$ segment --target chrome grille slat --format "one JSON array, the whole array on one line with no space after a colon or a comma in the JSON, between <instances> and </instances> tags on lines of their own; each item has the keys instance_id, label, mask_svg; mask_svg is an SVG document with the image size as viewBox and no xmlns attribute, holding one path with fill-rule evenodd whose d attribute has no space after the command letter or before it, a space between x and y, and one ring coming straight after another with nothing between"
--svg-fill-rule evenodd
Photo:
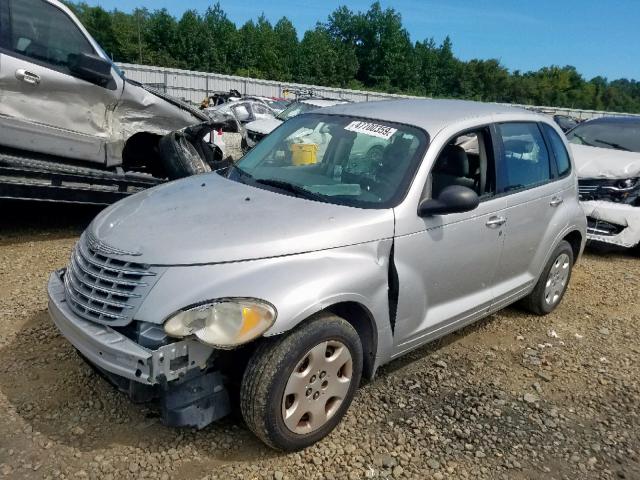
<instances>
[{"instance_id":1,"label":"chrome grille slat","mask_svg":"<svg viewBox=\"0 0 640 480\"><path fill-rule=\"evenodd\" d=\"M107 297L96 297L89 293L82 290L82 286L77 284L75 279L70 274L69 280L73 287L75 291L79 293L90 300L97 302L103 303L110 306L123 309L130 309L133 307L130 305L125 304L127 303L116 302L112 300Z\"/></svg>"},{"instance_id":2,"label":"chrome grille slat","mask_svg":"<svg viewBox=\"0 0 640 480\"><path fill-rule=\"evenodd\" d=\"M140 270L130 270L122 268L118 266L102 263L92 258L86 253L81 245L79 248L82 255L85 260L89 263L101 269L117 272L118 274L127 275L153 276L156 274L153 272L146 271ZM131 268L129 263L125 263L127 266L127 268Z\"/></svg>"},{"instance_id":3,"label":"chrome grille slat","mask_svg":"<svg viewBox=\"0 0 640 480\"><path fill-rule=\"evenodd\" d=\"M110 313L106 313L101 310L97 309L96 307L92 307L77 299L77 297L72 288L69 288L69 280L68 281L65 276L65 282L66 292L68 296L67 298L71 297L72 302L72 309L77 310L73 305L74 302L79 305L83 308L90 311L94 312L100 315L116 319L120 318L124 318L124 316L116 314Z\"/></svg>"},{"instance_id":4,"label":"chrome grille slat","mask_svg":"<svg viewBox=\"0 0 640 480\"><path fill-rule=\"evenodd\" d=\"M97 284L93 284L92 287L95 290L101 291L108 294L112 294L126 297L131 298L140 298L139 294L118 290L114 290ZM69 268L74 269L74 276L79 276L79 274L76 270L77 268L74 262L69 262Z\"/></svg>"},{"instance_id":5,"label":"chrome grille slat","mask_svg":"<svg viewBox=\"0 0 640 480\"><path fill-rule=\"evenodd\" d=\"M88 269L86 266L81 264L80 258L77 252L74 252L72 259L72 261L75 260L77 266L86 274L94 276L99 279L110 282L116 282L120 284L129 286L133 287L140 286L146 286L147 284L143 282L139 282L130 280L126 280L120 279L116 277L106 275L102 275L93 271Z\"/></svg>"},{"instance_id":6,"label":"chrome grille slat","mask_svg":"<svg viewBox=\"0 0 640 480\"><path fill-rule=\"evenodd\" d=\"M73 252L64 277L65 295L70 308L77 315L93 322L119 326L125 325L130 322L145 296L157 280L157 274L165 269L150 267L141 263L129 262L120 258L116 258L107 245L94 239L92 244L87 244L86 235L84 233ZM97 251L95 245L99 245L101 250Z\"/></svg>"}]
</instances>

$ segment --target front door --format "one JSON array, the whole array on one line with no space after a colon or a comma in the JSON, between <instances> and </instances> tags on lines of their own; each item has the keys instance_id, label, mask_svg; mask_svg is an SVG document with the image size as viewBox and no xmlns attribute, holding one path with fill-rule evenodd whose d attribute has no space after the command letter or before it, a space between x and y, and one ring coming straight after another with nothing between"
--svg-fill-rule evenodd
<instances>
[{"instance_id":1,"label":"front door","mask_svg":"<svg viewBox=\"0 0 640 480\"><path fill-rule=\"evenodd\" d=\"M478 207L470 212L421 218L416 215L415 221L418 227L414 233L395 237L394 260L398 281L398 302L394 336L396 349L393 356L397 356L414 347L474 320L488 312L493 300L493 283L503 246L503 232L506 204L505 198L495 196L495 165L490 132L487 127L452 138L441 152L430 174L431 189L434 197L448 185L463 185L475 190L481 200Z\"/></svg>"},{"instance_id":2,"label":"front door","mask_svg":"<svg viewBox=\"0 0 640 480\"><path fill-rule=\"evenodd\" d=\"M0 8L3 12L3 33L0 38L0 144L11 147L67 157L98 162L104 164L106 160L105 146L111 134L111 113L115 107L122 91L122 80L114 74L114 81L109 87L102 87L75 77L69 69L69 59L81 53L97 53L85 35L65 11L44 0L0 0Z\"/></svg>"}]
</instances>

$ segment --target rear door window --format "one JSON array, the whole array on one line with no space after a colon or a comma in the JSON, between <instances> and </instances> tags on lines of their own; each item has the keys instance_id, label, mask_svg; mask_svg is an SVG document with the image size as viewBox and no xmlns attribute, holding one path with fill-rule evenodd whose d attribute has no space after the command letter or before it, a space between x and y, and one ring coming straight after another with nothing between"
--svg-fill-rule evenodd
<instances>
[{"instance_id":1,"label":"rear door window","mask_svg":"<svg viewBox=\"0 0 640 480\"><path fill-rule=\"evenodd\" d=\"M73 57L83 53L92 54L96 52L77 26L63 11L49 3L42 0L10 0L11 24L11 32L9 50L44 66L66 73L70 73L69 66Z\"/></svg>"},{"instance_id":2,"label":"rear door window","mask_svg":"<svg viewBox=\"0 0 640 480\"><path fill-rule=\"evenodd\" d=\"M552 179L550 164L550 157L543 137L537 123L527 122L497 124L497 129L502 142L502 155L498 167L498 177L502 191L511 191L531 188L548 182Z\"/></svg>"}]
</instances>

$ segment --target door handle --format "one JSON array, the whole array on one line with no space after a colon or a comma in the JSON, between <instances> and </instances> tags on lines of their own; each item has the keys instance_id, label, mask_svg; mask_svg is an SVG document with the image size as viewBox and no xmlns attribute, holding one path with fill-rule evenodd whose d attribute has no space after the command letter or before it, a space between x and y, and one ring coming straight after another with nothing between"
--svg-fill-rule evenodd
<instances>
[{"instance_id":1,"label":"door handle","mask_svg":"<svg viewBox=\"0 0 640 480\"><path fill-rule=\"evenodd\" d=\"M504 217L500 216L493 216L486 222L486 226L490 228L496 228L504 224L508 220Z\"/></svg>"},{"instance_id":2,"label":"door handle","mask_svg":"<svg viewBox=\"0 0 640 480\"><path fill-rule=\"evenodd\" d=\"M553 197L550 202L550 206L555 207L556 207L563 203L563 198L559 197Z\"/></svg>"},{"instance_id":3,"label":"door handle","mask_svg":"<svg viewBox=\"0 0 640 480\"><path fill-rule=\"evenodd\" d=\"M18 69L15 73L15 77L19 80L32 85L39 85L41 80L39 75L24 69Z\"/></svg>"}]
</instances>

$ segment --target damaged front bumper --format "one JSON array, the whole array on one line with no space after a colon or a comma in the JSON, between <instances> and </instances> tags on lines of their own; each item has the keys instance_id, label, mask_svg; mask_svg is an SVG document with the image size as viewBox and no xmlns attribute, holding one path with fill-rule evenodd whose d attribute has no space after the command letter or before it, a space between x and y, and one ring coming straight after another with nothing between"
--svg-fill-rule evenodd
<instances>
[{"instance_id":1,"label":"damaged front bumper","mask_svg":"<svg viewBox=\"0 0 640 480\"><path fill-rule=\"evenodd\" d=\"M633 177L629 178L580 178L579 183L579 197L588 221L587 237L589 241L608 244L624 248L632 248L640 243L640 179Z\"/></svg>"},{"instance_id":2,"label":"damaged front bumper","mask_svg":"<svg viewBox=\"0 0 640 480\"><path fill-rule=\"evenodd\" d=\"M51 274L48 284L49 314L60 331L90 364L100 371L121 390L126 392L134 401L159 400L163 422L171 426L190 426L201 428L230 413L229 399L220 372L211 371L209 362L214 350L194 340L188 339L161 346L153 350L142 346L111 327L82 319L73 313L66 302L63 280L64 269Z\"/></svg>"},{"instance_id":3,"label":"damaged front bumper","mask_svg":"<svg viewBox=\"0 0 640 480\"><path fill-rule=\"evenodd\" d=\"M604 243L625 248L631 248L640 244L640 207L601 200L581 201L581 204L587 217L588 222L587 237L589 241Z\"/></svg>"}]
</instances>

